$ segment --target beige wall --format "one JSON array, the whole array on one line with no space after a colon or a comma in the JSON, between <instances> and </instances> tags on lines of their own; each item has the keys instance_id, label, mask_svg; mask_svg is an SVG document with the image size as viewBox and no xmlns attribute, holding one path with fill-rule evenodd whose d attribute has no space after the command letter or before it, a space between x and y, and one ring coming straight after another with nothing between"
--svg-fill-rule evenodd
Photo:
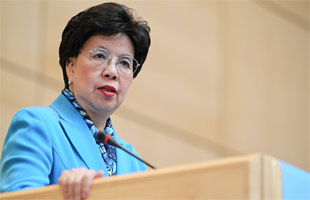
<instances>
[{"instance_id":1,"label":"beige wall","mask_svg":"<svg viewBox=\"0 0 310 200\"><path fill-rule=\"evenodd\" d=\"M134 82L127 98L122 107L111 117L119 135L133 145L144 158L156 166L161 167L213 159L221 157L259 152L269 154L306 170L310 170L309 161L309 1L170 1L151 1L119 1L136 9L138 14L148 21L151 27L152 44L148 58L141 73ZM58 49L61 33L68 20L79 11L99 2L97 1L5 1L1 0L1 147L11 119L15 112L22 107L48 105L57 97L63 87L61 69L58 64Z\"/></svg>"}]
</instances>

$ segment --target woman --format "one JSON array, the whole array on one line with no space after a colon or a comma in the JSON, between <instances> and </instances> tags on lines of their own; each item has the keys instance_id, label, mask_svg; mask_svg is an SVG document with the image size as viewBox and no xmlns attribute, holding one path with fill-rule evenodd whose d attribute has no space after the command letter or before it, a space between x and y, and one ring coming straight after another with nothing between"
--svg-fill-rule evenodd
<instances>
[{"instance_id":1,"label":"woman","mask_svg":"<svg viewBox=\"0 0 310 200\"><path fill-rule=\"evenodd\" d=\"M1 192L21 190L60 183L65 199L83 199L88 196L91 183L94 178L142 171L146 169L145 165L121 150L103 144L96 140L98 130L105 130L115 138L123 147L136 154L132 146L117 137L110 118L112 114L123 102L133 79L138 75L146 58L150 44L149 28L146 22L136 19L133 15L132 10L122 5L114 3L105 3L90 8L73 17L68 23L63 32L59 50L60 62L63 72L65 88L56 100L48 107L33 107L20 110L14 117L8 131L4 145L1 161Z\"/></svg>"}]
</instances>

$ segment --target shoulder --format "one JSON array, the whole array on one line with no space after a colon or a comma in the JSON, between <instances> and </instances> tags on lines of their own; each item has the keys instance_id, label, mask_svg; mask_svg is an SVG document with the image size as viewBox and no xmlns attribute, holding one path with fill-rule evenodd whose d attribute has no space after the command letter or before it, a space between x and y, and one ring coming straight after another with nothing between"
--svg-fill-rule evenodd
<instances>
[{"instance_id":1,"label":"shoulder","mask_svg":"<svg viewBox=\"0 0 310 200\"><path fill-rule=\"evenodd\" d=\"M114 137L115 140L122 146L128 150L135 154L137 154L137 153L131 144L128 143L124 140L119 137L115 134Z\"/></svg>"},{"instance_id":2,"label":"shoulder","mask_svg":"<svg viewBox=\"0 0 310 200\"><path fill-rule=\"evenodd\" d=\"M29 135L37 133L36 136L45 132L48 125L54 122L58 123L58 114L50 107L31 107L27 108L24 108L20 110L16 113L12 119L11 123L8 130L7 137L11 135L20 134L21 137L26 137L24 136ZM28 134L23 134L26 133Z\"/></svg>"},{"instance_id":3,"label":"shoulder","mask_svg":"<svg viewBox=\"0 0 310 200\"><path fill-rule=\"evenodd\" d=\"M15 115L15 116L24 115L34 116L35 118L35 116L48 115L53 115L57 114L54 109L49 106L44 106L40 107L31 107L20 109Z\"/></svg>"},{"instance_id":4,"label":"shoulder","mask_svg":"<svg viewBox=\"0 0 310 200\"><path fill-rule=\"evenodd\" d=\"M29 108L24 108L18 111L14 116L9 126L8 131L6 136L6 140L10 140L15 138L17 135L20 139L25 139L25 141L33 137L39 140L46 140L50 137L47 137L48 133L52 130L55 125L59 123L60 118L57 112L53 108L49 107L27 107Z\"/></svg>"},{"instance_id":5,"label":"shoulder","mask_svg":"<svg viewBox=\"0 0 310 200\"><path fill-rule=\"evenodd\" d=\"M9 128L3 145L3 149L0 164L1 170L0 183L0 191L11 191L42 186L49 184L48 176L44 176L51 171L51 166L53 161L52 150L52 140L48 130L51 129L52 125L46 125L52 121L51 117L55 115L51 109L47 107L30 107L18 111L13 118Z\"/></svg>"},{"instance_id":6,"label":"shoulder","mask_svg":"<svg viewBox=\"0 0 310 200\"><path fill-rule=\"evenodd\" d=\"M50 122L52 118L53 119L58 119L59 117L58 113L53 109L51 107L47 107L34 107L24 108L18 111L14 116L12 120L11 124L17 123L23 121L30 121L28 122L35 121L42 121Z\"/></svg>"},{"instance_id":7,"label":"shoulder","mask_svg":"<svg viewBox=\"0 0 310 200\"><path fill-rule=\"evenodd\" d=\"M126 152L120 149L117 149L117 159L119 163L126 163L126 165L118 164L118 174L126 174L136 172L146 171L146 165L137 159L130 155ZM114 136L115 140L123 147L132 153L139 157L141 157L140 156L130 143L129 144L123 140L118 137L119 136Z\"/></svg>"}]
</instances>

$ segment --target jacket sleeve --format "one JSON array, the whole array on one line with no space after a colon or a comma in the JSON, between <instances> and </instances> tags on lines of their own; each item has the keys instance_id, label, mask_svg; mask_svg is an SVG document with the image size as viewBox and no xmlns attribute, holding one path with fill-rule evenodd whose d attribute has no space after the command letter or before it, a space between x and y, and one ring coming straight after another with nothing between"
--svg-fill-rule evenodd
<instances>
[{"instance_id":1,"label":"jacket sleeve","mask_svg":"<svg viewBox=\"0 0 310 200\"><path fill-rule=\"evenodd\" d=\"M0 162L1 172L0 176L1 192L13 191L41 187L49 184L49 175L51 171L53 155L52 154L52 144L47 129L46 122L47 120L41 108L29 108L20 110L13 118L4 142L1 160Z\"/></svg>"}]
</instances>

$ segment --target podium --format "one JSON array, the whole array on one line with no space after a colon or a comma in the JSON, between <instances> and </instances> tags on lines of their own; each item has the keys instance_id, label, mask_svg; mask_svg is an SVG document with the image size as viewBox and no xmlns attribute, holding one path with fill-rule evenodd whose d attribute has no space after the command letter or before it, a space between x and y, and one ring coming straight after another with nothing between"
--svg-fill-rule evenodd
<instances>
[{"instance_id":1,"label":"podium","mask_svg":"<svg viewBox=\"0 0 310 200\"><path fill-rule=\"evenodd\" d=\"M295 180L294 184L297 184L298 191L293 191L292 195L303 195L299 197L309 198L310 178L309 173L302 171L272 157L258 154L244 156L218 159L219 160L209 161L148 171L140 173L116 176L107 178L95 179L88 199L285 199L290 194L282 190L292 190L291 185L291 180ZM0 199L6 200L17 199L63 199L59 185L46 186L46 187L14 192L2 193ZM294 178L282 180L288 174L293 177L298 174L297 182ZM296 169L298 173L292 172Z\"/></svg>"}]
</instances>

